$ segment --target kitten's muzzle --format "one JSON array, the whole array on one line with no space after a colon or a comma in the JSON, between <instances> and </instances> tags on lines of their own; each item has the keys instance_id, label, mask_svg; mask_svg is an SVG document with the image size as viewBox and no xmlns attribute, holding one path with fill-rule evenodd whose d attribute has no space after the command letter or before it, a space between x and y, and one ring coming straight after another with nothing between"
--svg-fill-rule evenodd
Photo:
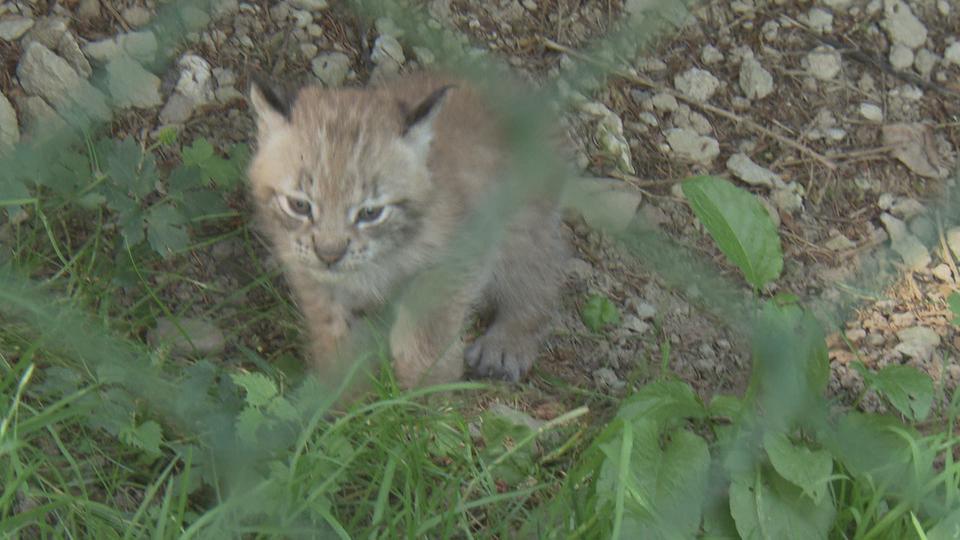
<instances>
[{"instance_id":1,"label":"kitten's muzzle","mask_svg":"<svg viewBox=\"0 0 960 540\"><path fill-rule=\"evenodd\" d=\"M350 243L349 239L338 242L320 242L314 239L313 244L315 254L318 259L323 262L329 267L340 261L346 254Z\"/></svg>"}]
</instances>

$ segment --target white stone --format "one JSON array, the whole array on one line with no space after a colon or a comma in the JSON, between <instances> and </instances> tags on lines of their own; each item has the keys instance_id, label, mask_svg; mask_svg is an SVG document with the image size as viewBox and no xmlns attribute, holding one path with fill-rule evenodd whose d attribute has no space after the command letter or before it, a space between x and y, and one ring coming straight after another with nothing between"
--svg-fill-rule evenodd
<instances>
[{"instance_id":1,"label":"white stone","mask_svg":"<svg viewBox=\"0 0 960 540\"><path fill-rule=\"evenodd\" d=\"M144 26L149 23L151 16L150 10L140 6L133 6L125 9L122 14L123 19L132 27L137 28Z\"/></svg>"},{"instance_id":2,"label":"white stone","mask_svg":"<svg viewBox=\"0 0 960 540\"><path fill-rule=\"evenodd\" d=\"M761 99L772 93L774 88L772 75L754 58L750 57L742 61L739 76L739 83L746 97L752 99Z\"/></svg>"},{"instance_id":3,"label":"white stone","mask_svg":"<svg viewBox=\"0 0 960 540\"><path fill-rule=\"evenodd\" d=\"M676 111L680 105L677 100L673 95L666 93L658 93L651 98L651 103L654 109L669 112Z\"/></svg>"},{"instance_id":4,"label":"white stone","mask_svg":"<svg viewBox=\"0 0 960 540\"><path fill-rule=\"evenodd\" d=\"M886 31L893 43L901 44L911 49L917 49L925 43L927 36L927 29L923 24L913 13L908 4L900 0L884 0L884 18L880 24Z\"/></svg>"},{"instance_id":5,"label":"white stone","mask_svg":"<svg viewBox=\"0 0 960 540\"><path fill-rule=\"evenodd\" d=\"M709 65L718 63L724 60L724 55L719 49L712 45L709 44L704 46L701 52L701 59L704 64Z\"/></svg>"},{"instance_id":6,"label":"white stone","mask_svg":"<svg viewBox=\"0 0 960 540\"><path fill-rule=\"evenodd\" d=\"M675 128L667 131L666 134L667 141L672 151L680 157L699 163L708 163L718 156L720 151L718 141L710 137L700 135L691 129L683 128Z\"/></svg>"},{"instance_id":7,"label":"white stone","mask_svg":"<svg viewBox=\"0 0 960 540\"><path fill-rule=\"evenodd\" d=\"M392 61L398 65L403 65L406 59L402 46L394 36L390 35L381 35L375 41L373 50L371 53L371 60L376 64L384 64Z\"/></svg>"},{"instance_id":8,"label":"white stone","mask_svg":"<svg viewBox=\"0 0 960 540\"><path fill-rule=\"evenodd\" d=\"M946 230L946 240L949 247L955 258L960 259L960 227L954 227Z\"/></svg>"},{"instance_id":9,"label":"white stone","mask_svg":"<svg viewBox=\"0 0 960 540\"><path fill-rule=\"evenodd\" d=\"M720 86L720 81L713 74L708 71L697 68L691 68L685 72L677 75L674 79L675 87L684 95L698 102L704 102L710 99Z\"/></svg>"},{"instance_id":10,"label":"white stone","mask_svg":"<svg viewBox=\"0 0 960 540\"><path fill-rule=\"evenodd\" d=\"M631 224L642 201L641 193L631 189L623 182L615 179L585 178L573 182L565 189L562 200L563 207L575 209L581 213L589 226L615 234L624 230Z\"/></svg>"},{"instance_id":11,"label":"white stone","mask_svg":"<svg viewBox=\"0 0 960 540\"><path fill-rule=\"evenodd\" d=\"M83 49L87 57L99 64L105 64L120 55L126 55L140 62L150 63L154 61L157 49L157 41L155 35L149 31L123 33L111 38L88 43Z\"/></svg>"},{"instance_id":12,"label":"white stone","mask_svg":"<svg viewBox=\"0 0 960 540\"><path fill-rule=\"evenodd\" d=\"M832 32L833 15L828 11L821 8L814 7L803 17L810 28L819 33L827 34Z\"/></svg>"},{"instance_id":13,"label":"white stone","mask_svg":"<svg viewBox=\"0 0 960 540\"><path fill-rule=\"evenodd\" d=\"M910 48L900 43L896 43L891 48L889 58L891 64L895 69L904 70L912 66L914 61L914 53Z\"/></svg>"},{"instance_id":14,"label":"white stone","mask_svg":"<svg viewBox=\"0 0 960 540\"><path fill-rule=\"evenodd\" d=\"M842 64L840 54L830 46L821 46L808 54L806 58L808 69L811 75L820 80L830 80L834 78L839 74Z\"/></svg>"},{"instance_id":15,"label":"white stone","mask_svg":"<svg viewBox=\"0 0 960 540\"><path fill-rule=\"evenodd\" d=\"M882 122L884 117L882 109L878 105L867 102L860 103L859 111L862 117L872 122Z\"/></svg>"},{"instance_id":16,"label":"white stone","mask_svg":"<svg viewBox=\"0 0 960 540\"><path fill-rule=\"evenodd\" d=\"M17 68L17 74L21 84L28 93L41 96L47 101L62 115L75 118L79 116L97 120L108 120L110 115L105 96L80 76L72 66L41 43L33 42L28 45L21 58Z\"/></svg>"},{"instance_id":17,"label":"white stone","mask_svg":"<svg viewBox=\"0 0 960 540\"><path fill-rule=\"evenodd\" d=\"M960 41L955 42L945 49L944 54L944 59L948 62L960 66Z\"/></svg>"},{"instance_id":18,"label":"white stone","mask_svg":"<svg viewBox=\"0 0 960 540\"><path fill-rule=\"evenodd\" d=\"M921 241L911 234L904 223L890 214L885 213L880 216L880 220L890 237L892 249L899 254L905 265L908 269L916 271L924 269L931 262L931 258L926 248Z\"/></svg>"},{"instance_id":19,"label":"white stone","mask_svg":"<svg viewBox=\"0 0 960 540\"><path fill-rule=\"evenodd\" d=\"M176 87L177 92L191 99L196 105L200 105L211 102L215 99L214 86L214 80L210 64L200 56L192 54L184 54L178 62L181 72Z\"/></svg>"},{"instance_id":20,"label":"white stone","mask_svg":"<svg viewBox=\"0 0 960 540\"><path fill-rule=\"evenodd\" d=\"M929 78L940 59L937 55L928 49L922 48L915 54L914 66L920 75L925 78Z\"/></svg>"},{"instance_id":21,"label":"white stone","mask_svg":"<svg viewBox=\"0 0 960 540\"><path fill-rule=\"evenodd\" d=\"M313 12L321 11L327 8L328 6L327 0L290 0L290 4L297 8Z\"/></svg>"},{"instance_id":22,"label":"white stone","mask_svg":"<svg viewBox=\"0 0 960 540\"><path fill-rule=\"evenodd\" d=\"M33 27L35 23L33 19L17 15L14 15L0 20L0 40L11 41L17 40Z\"/></svg>"},{"instance_id":23,"label":"white stone","mask_svg":"<svg viewBox=\"0 0 960 540\"><path fill-rule=\"evenodd\" d=\"M738 153L731 156L726 163L727 168L738 178L751 185L767 187L782 186L784 184L780 176L765 168L757 164L746 155L742 153Z\"/></svg>"},{"instance_id":24,"label":"white stone","mask_svg":"<svg viewBox=\"0 0 960 540\"><path fill-rule=\"evenodd\" d=\"M109 62L106 67L108 82L108 88L115 105L122 108L132 107L146 109L159 106L164 102L159 92L161 81L157 76L143 68L140 63L125 55L120 55Z\"/></svg>"},{"instance_id":25,"label":"white stone","mask_svg":"<svg viewBox=\"0 0 960 540\"><path fill-rule=\"evenodd\" d=\"M311 63L312 72L322 83L328 87L335 87L341 85L350 70L351 62L350 57L341 52L330 52L320 54L313 59Z\"/></svg>"},{"instance_id":26,"label":"white stone","mask_svg":"<svg viewBox=\"0 0 960 540\"><path fill-rule=\"evenodd\" d=\"M940 337L935 331L929 328L921 326L913 326L915 327L906 328L897 332L897 336L900 342L894 349L908 357L921 361L927 361L933 352L940 344Z\"/></svg>"}]
</instances>

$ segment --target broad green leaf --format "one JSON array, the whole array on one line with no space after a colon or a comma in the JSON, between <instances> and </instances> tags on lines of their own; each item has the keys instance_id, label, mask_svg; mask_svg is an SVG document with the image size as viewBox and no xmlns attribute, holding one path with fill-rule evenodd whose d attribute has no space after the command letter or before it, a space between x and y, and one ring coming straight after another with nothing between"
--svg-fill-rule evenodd
<instances>
[{"instance_id":1,"label":"broad green leaf","mask_svg":"<svg viewBox=\"0 0 960 540\"><path fill-rule=\"evenodd\" d=\"M783 257L777 230L768 213L754 195L720 178L704 176L691 179L682 184L683 191L694 212L725 255L742 271L747 282L758 289L779 277L783 264Z\"/></svg>"},{"instance_id":2,"label":"broad green leaf","mask_svg":"<svg viewBox=\"0 0 960 540\"><path fill-rule=\"evenodd\" d=\"M833 458L828 452L821 450L813 451L807 448L794 444L783 434L767 432L764 436L764 447L775 470L784 478L803 490L812 500L816 504L820 504L827 493L827 483L833 470Z\"/></svg>"},{"instance_id":3,"label":"broad green leaf","mask_svg":"<svg viewBox=\"0 0 960 540\"><path fill-rule=\"evenodd\" d=\"M900 365L889 365L877 372L872 382L877 390L883 394L898 411L908 418L919 421L926 418L932 407L934 390L932 381L927 375L910 366Z\"/></svg>"},{"instance_id":4,"label":"broad green leaf","mask_svg":"<svg viewBox=\"0 0 960 540\"><path fill-rule=\"evenodd\" d=\"M189 238L186 231L181 226L186 220L176 208L166 204L152 206L145 217L147 223L148 239L155 251L165 257L186 248L189 242Z\"/></svg>"},{"instance_id":5,"label":"broad green leaf","mask_svg":"<svg viewBox=\"0 0 960 540\"><path fill-rule=\"evenodd\" d=\"M246 402L253 407L261 407L267 405L273 397L277 395L278 391L275 383L268 377L260 373L251 372L247 373L232 374L231 377L235 384L243 388L246 392Z\"/></svg>"},{"instance_id":6,"label":"broad green leaf","mask_svg":"<svg viewBox=\"0 0 960 540\"><path fill-rule=\"evenodd\" d=\"M174 168L169 175L167 179L167 188L168 194L172 197L182 201L185 200L188 192L202 185L201 178L201 171L197 166L181 164Z\"/></svg>"},{"instance_id":7,"label":"broad green leaf","mask_svg":"<svg viewBox=\"0 0 960 540\"><path fill-rule=\"evenodd\" d=\"M132 208L118 216L118 224L122 236L127 245L131 247L135 246L144 240L145 236L144 224L144 217L138 206Z\"/></svg>"},{"instance_id":8,"label":"broad green leaf","mask_svg":"<svg viewBox=\"0 0 960 540\"><path fill-rule=\"evenodd\" d=\"M242 441L248 444L255 444L257 441L257 431L268 422L263 413L257 407L246 407L238 416L236 422L236 429L238 438Z\"/></svg>"},{"instance_id":9,"label":"broad green leaf","mask_svg":"<svg viewBox=\"0 0 960 540\"><path fill-rule=\"evenodd\" d=\"M782 540L807 540L826 539L835 514L831 499L827 497L818 504L803 496L800 490L772 471L764 470L762 474L758 472L755 479L737 478L730 486L730 509L741 537L745 539Z\"/></svg>"},{"instance_id":10,"label":"broad green leaf","mask_svg":"<svg viewBox=\"0 0 960 540\"><path fill-rule=\"evenodd\" d=\"M598 506L614 504L617 491L624 493L621 539L645 538L654 539L693 538L699 528L706 495L710 456L707 444L702 438L686 430L676 430L664 437L657 422L647 419L639 419L631 424L632 436L629 455L621 455L624 446L621 436L600 446L606 457L597 480Z\"/></svg>"},{"instance_id":11,"label":"broad green leaf","mask_svg":"<svg viewBox=\"0 0 960 540\"><path fill-rule=\"evenodd\" d=\"M926 532L926 540L960 540L960 508L956 508L942 520Z\"/></svg>"},{"instance_id":12,"label":"broad green leaf","mask_svg":"<svg viewBox=\"0 0 960 540\"><path fill-rule=\"evenodd\" d=\"M899 492L912 493L926 482L926 478L933 474L932 461L935 454L913 429L892 417L852 412L841 417L834 431L825 433L820 439L836 459L853 477L868 478L871 484L889 486Z\"/></svg>"},{"instance_id":13,"label":"broad green leaf","mask_svg":"<svg viewBox=\"0 0 960 540\"><path fill-rule=\"evenodd\" d=\"M267 412L278 419L288 421L295 421L298 417L298 413L291 403L287 400L280 396L276 396L271 400L267 406Z\"/></svg>"},{"instance_id":14,"label":"broad green leaf","mask_svg":"<svg viewBox=\"0 0 960 540\"><path fill-rule=\"evenodd\" d=\"M189 220L193 221L207 216L224 215L230 213L231 209L225 203L222 195L215 191L204 189L193 190L184 194L182 206L184 213Z\"/></svg>"},{"instance_id":15,"label":"broad green leaf","mask_svg":"<svg viewBox=\"0 0 960 540\"><path fill-rule=\"evenodd\" d=\"M137 181L139 165L142 155L141 149L130 136L120 141L116 141L110 148L109 153L106 157L106 173L109 177L112 184L120 188L125 192L132 192Z\"/></svg>"},{"instance_id":16,"label":"broad green leaf","mask_svg":"<svg viewBox=\"0 0 960 540\"><path fill-rule=\"evenodd\" d=\"M594 294L590 297L584 306L581 313L582 318L586 326L593 332L598 332L607 326L620 324L620 313L616 306L607 298L604 296Z\"/></svg>"},{"instance_id":17,"label":"broad green leaf","mask_svg":"<svg viewBox=\"0 0 960 540\"><path fill-rule=\"evenodd\" d=\"M812 314L796 305L780 306L772 302L765 302L754 323L752 343L754 368L749 390L751 394L759 394L765 413L770 420L780 423L779 429L788 429L791 422L817 414L825 414L823 397L829 378L829 362L824 334L819 323Z\"/></svg>"},{"instance_id":18,"label":"broad green leaf","mask_svg":"<svg viewBox=\"0 0 960 540\"><path fill-rule=\"evenodd\" d=\"M32 203L34 200L26 186L20 181L11 176L0 178L0 208L9 207L14 207L26 204Z\"/></svg>"},{"instance_id":19,"label":"broad green leaf","mask_svg":"<svg viewBox=\"0 0 960 540\"><path fill-rule=\"evenodd\" d=\"M685 421L689 419L698 419L707 416L702 402L689 385L679 381L658 381L644 386L622 403L616 416L626 421L634 421L641 418L655 421L662 428L670 421Z\"/></svg>"},{"instance_id":20,"label":"broad green leaf","mask_svg":"<svg viewBox=\"0 0 960 540\"><path fill-rule=\"evenodd\" d=\"M182 148L182 155L184 164L189 165L194 165L201 167L208 159L214 155L214 147L204 138L198 138L188 147Z\"/></svg>"},{"instance_id":21,"label":"broad green leaf","mask_svg":"<svg viewBox=\"0 0 960 540\"><path fill-rule=\"evenodd\" d=\"M954 316L952 323L956 325L960 325L960 292L954 291L947 297L948 306L951 312Z\"/></svg>"},{"instance_id":22,"label":"broad green leaf","mask_svg":"<svg viewBox=\"0 0 960 540\"><path fill-rule=\"evenodd\" d=\"M159 446L162 441L162 430L160 426L157 422L150 420L139 425L134 428L126 429L120 433L120 438L126 443L141 449L152 455L156 455L160 454L160 448Z\"/></svg>"}]
</instances>

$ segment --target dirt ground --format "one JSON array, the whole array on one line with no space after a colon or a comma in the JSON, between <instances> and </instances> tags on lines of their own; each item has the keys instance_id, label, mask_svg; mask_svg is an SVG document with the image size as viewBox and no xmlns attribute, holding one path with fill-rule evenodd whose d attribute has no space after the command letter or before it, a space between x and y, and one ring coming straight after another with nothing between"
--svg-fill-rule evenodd
<instances>
[{"instance_id":1,"label":"dirt ground","mask_svg":"<svg viewBox=\"0 0 960 540\"><path fill-rule=\"evenodd\" d=\"M951 391L960 381L959 339L945 300L960 279L955 260L960 253L960 215L950 203L956 180L956 149L960 147L960 7L948 1L834 0L821 2L744 0L698 2L686 10L671 2L659 35L639 52L619 51L617 69L594 95L572 95L577 107L563 114L584 177L613 178L637 203L636 214L685 249L713 262L746 293L748 287L724 260L686 204L675 183L695 174L726 176L761 197L779 227L785 258L784 275L763 294L792 293L826 313L842 306L842 331L830 334L833 397L848 404L863 391L863 379L849 364L858 359L871 369L906 363L927 371L939 387ZM701 308L696 282L679 291L654 272L644 259L668 254L629 255L571 211L565 221L576 256L569 261L563 306L538 365L517 403L543 417L563 385L590 393L616 394L656 376L666 355L669 368L705 395L743 390L750 360L748 343L736 327ZM191 52L212 66L216 95L182 118L182 142L203 135L224 151L235 142L249 142L254 128L243 96L249 66L257 66L283 81L363 85L371 79L430 66L432 51L410 45L391 19L365 22L336 0L255 1L219 2L210 23L190 33L160 75L163 103L124 111L114 122L114 134L149 138L172 117L168 108L183 69L175 60ZM654 17L644 1L505 0L417 2L430 27L456 29L464 38L460 45L489 52L541 86L597 57L578 52L631 17ZM194 251L179 271L192 279L157 286L166 303L186 316L213 318L227 335L229 357L241 345L261 352L270 362L299 357L299 331L290 305L256 287L241 295L236 291L275 267L260 244L235 235ZM44 3L16 0L0 4L0 21L62 17L67 31L89 57L87 44L145 28L163 7L151 1L89 0ZM28 92L18 83L17 68L26 37L0 41L0 88L26 127ZM609 297L620 310L622 323L604 334L591 333L581 320L580 307L592 293ZM239 228L237 219L202 232L212 235ZM858 404L872 411L884 406L868 393ZM261 317L281 304L290 318ZM247 203L238 197L231 205L246 213Z\"/></svg>"}]
</instances>

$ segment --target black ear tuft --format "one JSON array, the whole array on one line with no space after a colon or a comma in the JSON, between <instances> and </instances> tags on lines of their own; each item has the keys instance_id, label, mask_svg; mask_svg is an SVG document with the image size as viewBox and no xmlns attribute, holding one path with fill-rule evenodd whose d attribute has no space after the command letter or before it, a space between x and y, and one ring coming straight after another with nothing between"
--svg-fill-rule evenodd
<instances>
[{"instance_id":1,"label":"black ear tuft","mask_svg":"<svg viewBox=\"0 0 960 540\"><path fill-rule=\"evenodd\" d=\"M402 135L406 135L413 127L429 118L439 110L439 106L443 100L447 92L456 87L453 85L446 85L433 92L413 109L409 109L404 103L399 104L403 115L403 124Z\"/></svg>"},{"instance_id":2,"label":"black ear tuft","mask_svg":"<svg viewBox=\"0 0 960 540\"><path fill-rule=\"evenodd\" d=\"M283 89L272 83L268 79L265 75L258 71L252 70L249 75L252 86L258 91L265 101L268 106L289 121L292 105L292 100L290 94Z\"/></svg>"}]
</instances>

